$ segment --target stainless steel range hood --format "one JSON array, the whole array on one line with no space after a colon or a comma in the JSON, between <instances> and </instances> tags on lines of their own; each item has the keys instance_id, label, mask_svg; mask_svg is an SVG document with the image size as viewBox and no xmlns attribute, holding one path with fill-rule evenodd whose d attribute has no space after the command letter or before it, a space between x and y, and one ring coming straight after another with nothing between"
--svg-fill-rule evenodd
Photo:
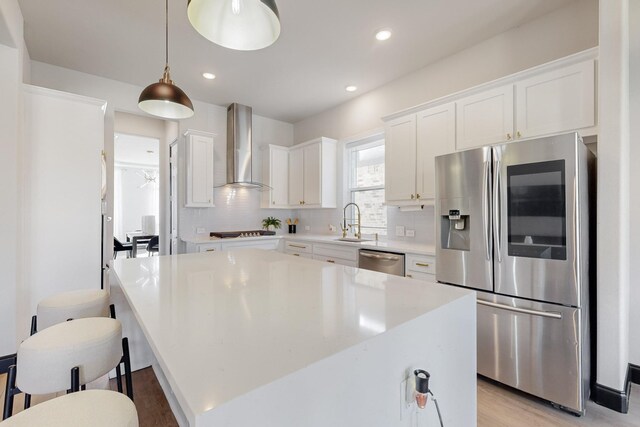
<instances>
[{"instance_id":1,"label":"stainless steel range hood","mask_svg":"<svg viewBox=\"0 0 640 427\"><path fill-rule=\"evenodd\" d=\"M227 182L224 186L247 188L268 189L269 187L261 183L253 181L252 176L252 108L241 104L233 103L227 108Z\"/></svg>"}]
</instances>

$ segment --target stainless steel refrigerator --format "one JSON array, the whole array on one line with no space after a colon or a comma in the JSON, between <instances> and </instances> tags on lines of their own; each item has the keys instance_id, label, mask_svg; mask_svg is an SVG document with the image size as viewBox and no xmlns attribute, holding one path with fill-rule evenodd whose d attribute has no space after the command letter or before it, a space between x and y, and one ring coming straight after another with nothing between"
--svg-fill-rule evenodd
<instances>
[{"instance_id":1,"label":"stainless steel refrigerator","mask_svg":"<svg viewBox=\"0 0 640 427\"><path fill-rule=\"evenodd\" d=\"M589 396L590 376L589 291L590 275L590 239L594 242L595 190L595 158L576 133L516 142L454 153L436 158L437 281L477 289L477 357L479 374L545 399L569 411L582 414Z\"/></svg>"}]
</instances>

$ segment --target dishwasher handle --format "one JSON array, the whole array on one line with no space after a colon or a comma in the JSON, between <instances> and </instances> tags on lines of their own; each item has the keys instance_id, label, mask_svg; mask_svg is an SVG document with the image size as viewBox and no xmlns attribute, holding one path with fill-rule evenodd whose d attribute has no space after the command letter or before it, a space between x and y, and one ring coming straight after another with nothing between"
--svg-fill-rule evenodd
<instances>
[{"instance_id":1,"label":"dishwasher handle","mask_svg":"<svg viewBox=\"0 0 640 427\"><path fill-rule=\"evenodd\" d=\"M374 254L368 252L364 252L360 251L360 256L366 257L367 258L371 258L381 260L398 261L401 259L397 256L389 256Z\"/></svg>"}]
</instances>

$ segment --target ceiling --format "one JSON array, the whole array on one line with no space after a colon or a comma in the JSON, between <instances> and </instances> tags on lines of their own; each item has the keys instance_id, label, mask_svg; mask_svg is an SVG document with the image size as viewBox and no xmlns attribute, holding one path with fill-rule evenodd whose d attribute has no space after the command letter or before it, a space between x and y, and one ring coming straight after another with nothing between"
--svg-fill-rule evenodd
<instances>
[{"instance_id":1,"label":"ceiling","mask_svg":"<svg viewBox=\"0 0 640 427\"><path fill-rule=\"evenodd\" d=\"M236 102L252 106L256 114L293 123L326 110L449 55L566 5L572 0L277 0L282 26L281 36L275 44L265 49L251 52L231 51L207 41L192 28L186 17L186 0L171 0L169 13L170 63L173 80L193 99L224 106ZM31 59L141 86L145 86L160 79L164 63L164 2L160 0L19 0L25 21L25 38ZM393 36L386 42L375 41L374 33L385 26L393 29ZM212 72L218 77L214 80L204 80L202 72ZM345 92L345 86L353 84L359 88L355 93Z\"/></svg>"},{"instance_id":2,"label":"ceiling","mask_svg":"<svg viewBox=\"0 0 640 427\"><path fill-rule=\"evenodd\" d=\"M159 164L159 140L154 138L116 133L114 143L114 163L125 166L147 166L157 168Z\"/></svg>"}]
</instances>

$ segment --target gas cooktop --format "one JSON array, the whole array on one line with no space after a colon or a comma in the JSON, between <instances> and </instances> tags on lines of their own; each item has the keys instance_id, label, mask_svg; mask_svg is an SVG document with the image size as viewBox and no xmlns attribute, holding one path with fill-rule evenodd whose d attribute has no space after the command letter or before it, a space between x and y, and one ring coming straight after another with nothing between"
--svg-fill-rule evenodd
<instances>
[{"instance_id":1,"label":"gas cooktop","mask_svg":"<svg viewBox=\"0 0 640 427\"><path fill-rule=\"evenodd\" d=\"M248 231L234 231L214 232L210 232L210 237L227 238L248 237L271 236L276 234L275 231L263 230L250 230Z\"/></svg>"}]
</instances>

